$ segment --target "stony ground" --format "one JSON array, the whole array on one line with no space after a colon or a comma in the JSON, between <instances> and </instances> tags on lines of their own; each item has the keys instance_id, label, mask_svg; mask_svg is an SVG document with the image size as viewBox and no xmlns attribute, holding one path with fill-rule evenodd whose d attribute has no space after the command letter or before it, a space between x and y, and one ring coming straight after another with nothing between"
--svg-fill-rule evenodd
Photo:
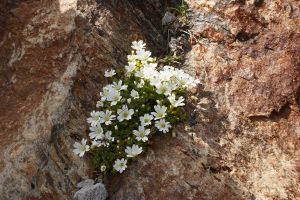
<instances>
[{"instance_id":1,"label":"stony ground","mask_svg":"<svg viewBox=\"0 0 300 200\"><path fill-rule=\"evenodd\" d=\"M300 199L300 38L300 3L296 0L227 0L189 0L189 26L185 31L170 38L181 50L185 58L184 69L201 80L202 84L190 97L187 107L190 118L187 123L178 125L174 130L175 137L168 135L156 137L148 152L130 166L125 173L119 176L105 176L104 180L111 199L196 199L255 199L259 200L288 199ZM162 26L162 19L167 7L174 6L175 1L161 1L157 0L137 1L132 0L94 1L89 0L21 1L0 1L0 138L0 199L72 199L78 182L89 177L98 177L98 173L93 170L88 158L82 160L72 154L72 143L87 134L86 116L94 107L99 89L106 83L102 72L109 66L121 67L124 62L132 40L144 39L157 57L165 53L167 43L166 28Z\"/></svg>"}]
</instances>

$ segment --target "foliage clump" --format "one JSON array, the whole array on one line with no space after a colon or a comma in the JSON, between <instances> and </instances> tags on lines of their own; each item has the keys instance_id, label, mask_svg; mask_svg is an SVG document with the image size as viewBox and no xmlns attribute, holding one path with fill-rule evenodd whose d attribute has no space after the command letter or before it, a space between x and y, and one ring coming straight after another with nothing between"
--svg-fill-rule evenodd
<instances>
[{"instance_id":1,"label":"foliage clump","mask_svg":"<svg viewBox=\"0 0 300 200\"><path fill-rule=\"evenodd\" d=\"M105 76L111 79L112 83L105 86L100 93L100 99L96 105L97 109L91 112L90 117L86 120L90 125L89 139L82 139L81 143L75 142L74 147L74 153L82 157L87 151L92 154L94 163L97 168L103 172L110 171L122 173L127 167L127 162L132 159L136 159L137 156L146 150L149 140L156 134L164 134L170 131L172 125L182 120L185 113L183 108L185 99L184 96L187 90L197 85L197 81L180 69L176 69L170 66L165 66L158 70L156 59L152 57L150 51L145 50L145 43L142 41L134 41L132 44L132 50L131 55L128 55L128 63L123 71L117 75L114 69L105 71Z\"/></svg>"}]
</instances>

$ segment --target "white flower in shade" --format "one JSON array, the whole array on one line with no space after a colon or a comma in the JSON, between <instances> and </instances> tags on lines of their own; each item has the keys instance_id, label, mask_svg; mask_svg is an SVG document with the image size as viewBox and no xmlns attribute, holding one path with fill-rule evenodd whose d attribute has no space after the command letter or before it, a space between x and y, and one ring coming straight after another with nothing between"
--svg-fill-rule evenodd
<instances>
[{"instance_id":1,"label":"white flower in shade","mask_svg":"<svg viewBox=\"0 0 300 200\"><path fill-rule=\"evenodd\" d=\"M113 88L118 91L125 90L126 90L128 86L126 85L122 85L122 80L119 80L118 83L114 82L113 83Z\"/></svg>"},{"instance_id":2,"label":"white flower in shade","mask_svg":"<svg viewBox=\"0 0 300 200\"><path fill-rule=\"evenodd\" d=\"M99 147L103 145L103 142L102 142L98 140L92 140L92 145L90 146L95 147Z\"/></svg>"},{"instance_id":3,"label":"white flower in shade","mask_svg":"<svg viewBox=\"0 0 300 200\"><path fill-rule=\"evenodd\" d=\"M157 112L151 112L151 113L155 118L156 119L160 119L165 117L166 116L166 112L167 108L166 106L155 105L154 108L154 110Z\"/></svg>"},{"instance_id":4,"label":"white flower in shade","mask_svg":"<svg viewBox=\"0 0 300 200\"><path fill-rule=\"evenodd\" d=\"M156 70L157 64L158 63L146 63L145 65L144 63L144 68L142 68L143 74L143 78L149 79L153 77L153 76L157 76L158 75L158 71Z\"/></svg>"},{"instance_id":5,"label":"white flower in shade","mask_svg":"<svg viewBox=\"0 0 300 200\"><path fill-rule=\"evenodd\" d=\"M127 159L126 161L123 157L122 159L117 159L114 164L113 167L114 169L120 173L122 173L127 167Z\"/></svg>"},{"instance_id":6,"label":"white flower in shade","mask_svg":"<svg viewBox=\"0 0 300 200\"><path fill-rule=\"evenodd\" d=\"M145 80L141 80L138 84L137 86L138 88L142 88L143 87L145 82L143 81Z\"/></svg>"},{"instance_id":7,"label":"white flower in shade","mask_svg":"<svg viewBox=\"0 0 300 200\"><path fill-rule=\"evenodd\" d=\"M123 105L122 108L123 109L118 109L117 112L118 112L118 116L117 118L121 123L124 120L130 120L133 114L134 114L134 110L132 109L128 109L127 105Z\"/></svg>"},{"instance_id":8,"label":"white flower in shade","mask_svg":"<svg viewBox=\"0 0 300 200\"><path fill-rule=\"evenodd\" d=\"M89 135L91 139L99 140L97 139L102 139L104 138L103 129L100 125L96 125L98 126L94 126L90 127L91 134L90 132Z\"/></svg>"},{"instance_id":9,"label":"white flower in shade","mask_svg":"<svg viewBox=\"0 0 300 200\"><path fill-rule=\"evenodd\" d=\"M146 126L151 124L151 120L153 120L153 116L150 114L145 114L144 116L140 117L141 124L142 126Z\"/></svg>"},{"instance_id":10,"label":"white flower in shade","mask_svg":"<svg viewBox=\"0 0 300 200\"><path fill-rule=\"evenodd\" d=\"M168 98L169 102L170 100L171 105L175 107L183 106L186 104L182 102L184 102L184 99L181 95L178 99L177 101L176 98L175 94L171 94Z\"/></svg>"},{"instance_id":11,"label":"white flower in shade","mask_svg":"<svg viewBox=\"0 0 300 200\"><path fill-rule=\"evenodd\" d=\"M110 69L112 70L106 70L104 76L107 77L111 77L115 75L116 73L114 69Z\"/></svg>"},{"instance_id":12,"label":"white flower in shade","mask_svg":"<svg viewBox=\"0 0 300 200\"><path fill-rule=\"evenodd\" d=\"M145 48L146 44L141 40L140 41L136 42L138 41L133 41L132 43L132 47L131 45L132 49L136 50L140 50Z\"/></svg>"},{"instance_id":13,"label":"white flower in shade","mask_svg":"<svg viewBox=\"0 0 300 200\"><path fill-rule=\"evenodd\" d=\"M112 132L111 131L107 131L105 134L105 139L113 142L114 141L114 137L112 137Z\"/></svg>"},{"instance_id":14,"label":"white flower in shade","mask_svg":"<svg viewBox=\"0 0 300 200\"><path fill-rule=\"evenodd\" d=\"M166 82L159 84L156 86L157 90L155 91L159 94L163 94L166 95L166 96L171 94L172 90L172 89L168 83Z\"/></svg>"},{"instance_id":15,"label":"white flower in shade","mask_svg":"<svg viewBox=\"0 0 300 200\"><path fill-rule=\"evenodd\" d=\"M135 54L134 56L134 51L132 51L132 54L127 56L128 60L129 63L134 62L136 62L137 57L136 56Z\"/></svg>"},{"instance_id":16,"label":"white flower in shade","mask_svg":"<svg viewBox=\"0 0 300 200\"><path fill-rule=\"evenodd\" d=\"M111 106L115 105L120 101L122 97L119 91L118 91L114 89L110 89L108 96L107 95L107 100L111 102Z\"/></svg>"},{"instance_id":17,"label":"white flower in shade","mask_svg":"<svg viewBox=\"0 0 300 200\"><path fill-rule=\"evenodd\" d=\"M136 59L140 60L140 61L144 62L148 61L151 55L151 52L150 51L146 51L143 49L139 50L136 52Z\"/></svg>"},{"instance_id":18,"label":"white flower in shade","mask_svg":"<svg viewBox=\"0 0 300 200\"><path fill-rule=\"evenodd\" d=\"M130 74L136 67L136 62L134 61L132 61L128 63L129 64L125 66L125 68L127 72L127 74Z\"/></svg>"},{"instance_id":19,"label":"white flower in shade","mask_svg":"<svg viewBox=\"0 0 300 200\"><path fill-rule=\"evenodd\" d=\"M160 120L155 122L155 127L157 127L159 131L164 132L162 133L167 133L171 127L170 123L165 121L165 119L160 119Z\"/></svg>"},{"instance_id":20,"label":"white flower in shade","mask_svg":"<svg viewBox=\"0 0 300 200\"><path fill-rule=\"evenodd\" d=\"M139 146L134 144L132 147L128 146L126 147L125 152L127 153L127 157L135 157L140 154L141 154L143 150L141 146L140 148Z\"/></svg>"},{"instance_id":21,"label":"white flower in shade","mask_svg":"<svg viewBox=\"0 0 300 200\"><path fill-rule=\"evenodd\" d=\"M105 125L109 125L111 124L114 119L115 121L116 115L112 115L112 111L106 110L106 112L101 111L100 114L100 123L105 123Z\"/></svg>"},{"instance_id":22,"label":"white flower in shade","mask_svg":"<svg viewBox=\"0 0 300 200\"><path fill-rule=\"evenodd\" d=\"M105 165L101 165L100 170L102 171L100 172L105 172L107 167Z\"/></svg>"},{"instance_id":23,"label":"white flower in shade","mask_svg":"<svg viewBox=\"0 0 300 200\"><path fill-rule=\"evenodd\" d=\"M96 106L98 108L103 106L103 102L101 101L97 101Z\"/></svg>"},{"instance_id":24,"label":"white flower in shade","mask_svg":"<svg viewBox=\"0 0 300 200\"><path fill-rule=\"evenodd\" d=\"M134 99L138 99L139 97L139 93L133 89L132 91L131 89L131 97Z\"/></svg>"},{"instance_id":25,"label":"white flower in shade","mask_svg":"<svg viewBox=\"0 0 300 200\"><path fill-rule=\"evenodd\" d=\"M143 126L139 126L138 130L133 130L133 134L135 135L137 140L139 141L142 140L144 142L148 141L148 137L147 137L150 133L150 129L145 129L145 127Z\"/></svg>"},{"instance_id":26,"label":"white flower in shade","mask_svg":"<svg viewBox=\"0 0 300 200\"><path fill-rule=\"evenodd\" d=\"M135 73L135 76L138 77L143 78L144 76L143 70L141 68L139 71L138 69Z\"/></svg>"},{"instance_id":27,"label":"white flower in shade","mask_svg":"<svg viewBox=\"0 0 300 200\"><path fill-rule=\"evenodd\" d=\"M87 122L91 124L91 126L95 126L99 124L100 124L100 112L98 111L93 111L89 114L92 116L88 118L87 121Z\"/></svg>"},{"instance_id":28,"label":"white flower in shade","mask_svg":"<svg viewBox=\"0 0 300 200\"><path fill-rule=\"evenodd\" d=\"M82 139L81 143L75 142L73 146L74 146L74 151L73 149L74 154L79 155L81 157L83 157L85 153L86 152L90 150L90 146L86 144L87 140L86 139Z\"/></svg>"},{"instance_id":29,"label":"white flower in shade","mask_svg":"<svg viewBox=\"0 0 300 200\"><path fill-rule=\"evenodd\" d=\"M130 104L132 100L131 98L128 98L127 101L128 104Z\"/></svg>"}]
</instances>

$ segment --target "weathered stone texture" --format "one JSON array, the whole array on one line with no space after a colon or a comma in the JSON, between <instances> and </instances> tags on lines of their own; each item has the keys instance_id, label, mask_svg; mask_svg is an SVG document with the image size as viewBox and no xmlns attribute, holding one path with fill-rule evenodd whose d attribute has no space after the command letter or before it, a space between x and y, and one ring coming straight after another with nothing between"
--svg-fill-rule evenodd
<instances>
[{"instance_id":1,"label":"weathered stone texture","mask_svg":"<svg viewBox=\"0 0 300 200\"><path fill-rule=\"evenodd\" d=\"M72 144L87 133L86 117L95 105L99 90L106 81L103 75L104 70L111 66L117 67L122 65L130 48L131 41L138 39L144 39L157 54L162 50L164 40L160 32L160 26L155 25L157 19L161 19L163 15L162 9L166 6L167 2L161 3L157 1L146 1L142 4L131 1L93 1L78 0L30 1L1 1L0 32L0 114L0 149L2 153L0 157L0 199L72 199L77 182L94 174L93 170L86 160L80 159L72 153ZM149 18L150 12L143 7L153 8L151 12L156 18Z\"/></svg>"}]
</instances>

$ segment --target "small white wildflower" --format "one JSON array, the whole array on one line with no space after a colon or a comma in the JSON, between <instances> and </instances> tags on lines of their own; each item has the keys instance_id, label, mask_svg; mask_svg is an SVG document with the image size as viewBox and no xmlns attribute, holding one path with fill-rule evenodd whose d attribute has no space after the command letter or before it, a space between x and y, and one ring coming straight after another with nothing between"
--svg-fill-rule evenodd
<instances>
[{"instance_id":1,"label":"small white wildflower","mask_svg":"<svg viewBox=\"0 0 300 200\"><path fill-rule=\"evenodd\" d=\"M113 82L113 88L118 91L125 90L126 90L128 86L127 85L123 85L122 82L122 80L120 80L117 82L119 83Z\"/></svg>"},{"instance_id":2,"label":"small white wildflower","mask_svg":"<svg viewBox=\"0 0 300 200\"><path fill-rule=\"evenodd\" d=\"M153 120L153 116L149 114L145 114L144 116L140 117L141 124L142 126L146 126L151 124L151 120Z\"/></svg>"},{"instance_id":3,"label":"small white wildflower","mask_svg":"<svg viewBox=\"0 0 300 200\"><path fill-rule=\"evenodd\" d=\"M95 146L98 147L104 146L104 143L101 141L97 140L92 140L92 145L90 146L95 147Z\"/></svg>"},{"instance_id":4,"label":"small white wildflower","mask_svg":"<svg viewBox=\"0 0 300 200\"><path fill-rule=\"evenodd\" d=\"M151 53L150 51L146 51L143 49L139 50L136 52L136 59L137 59L143 62L146 62L150 59Z\"/></svg>"},{"instance_id":5,"label":"small white wildflower","mask_svg":"<svg viewBox=\"0 0 300 200\"><path fill-rule=\"evenodd\" d=\"M156 92L159 94L163 94L167 96L171 94L172 90L173 89L169 86L171 85L166 82L163 83L159 84L155 87L157 88Z\"/></svg>"},{"instance_id":6,"label":"small white wildflower","mask_svg":"<svg viewBox=\"0 0 300 200\"><path fill-rule=\"evenodd\" d=\"M103 106L103 102L101 101L97 101L96 106L98 108Z\"/></svg>"},{"instance_id":7,"label":"small white wildflower","mask_svg":"<svg viewBox=\"0 0 300 200\"><path fill-rule=\"evenodd\" d=\"M141 146L140 148L139 146L134 144L132 147L128 146L126 147L125 152L127 153L127 157L135 157L140 154L141 154L143 150Z\"/></svg>"},{"instance_id":8,"label":"small white wildflower","mask_svg":"<svg viewBox=\"0 0 300 200\"><path fill-rule=\"evenodd\" d=\"M128 98L127 101L128 104L130 104L132 100L131 98Z\"/></svg>"},{"instance_id":9,"label":"small white wildflower","mask_svg":"<svg viewBox=\"0 0 300 200\"><path fill-rule=\"evenodd\" d=\"M167 133L171 127L170 123L165 121L165 119L160 119L160 120L155 122L155 126L159 129L158 130L164 133Z\"/></svg>"},{"instance_id":10,"label":"small white wildflower","mask_svg":"<svg viewBox=\"0 0 300 200\"><path fill-rule=\"evenodd\" d=\"M105 172L106 170L106 166L105 165L101 165L100 170L102 171L100 172Z\"/></svg>"},{"instance_id":11,"label":"small white wildflower","mask_svg":"<svg viewBox=\"0 0 300 200\"><path fill-rule=\"evenodd\" d=\"M134 110L132 109L128 109L127 105L123 105L122 108L123 109L118 109L118 115L117 119L121 122L124 120L130 120L133 114L134 114Z\"/></svg>"},{"instance_id":12,"label":"small white wildflower","mask_svg":"<svg viewBox=\"0 0 300 200\"><path fill-rule=\"evenodd\" d=\"M89 135L91 139L97 139L95 140L99 139L103 139L104 137L103 130L101 126L99 125L95 126L90 127L90 129L91 133Z\"/></svg>"},{"instance_id":13,"label":"small white wildflower","mask_svg":"<svg viewBox=\"0 0 300 200\"><path fill-rule=\"evenodd\" d=\"M100 123L105 123L105 125L109 125L111 124L114 119L115 121L116 115L112 115L112 111L106 110L106 112L101 111L100 114Z\"/></svg>"},{"instance_id":14,"label":"small white wildflower","mask_svg":"<svg viewBox=\"0 0 300 200\"><path fill-rule=\"evenodd\" d=\"M139 97L139 93L133 89L132 91L131 89L131 97L135 99L138 99Z\"/></svg>"},{"instance_id":15,"label":"small white wildflower","mask_svg":"<svg viewBox=\"0 0 300 200\"><path fill-rule=\"evenodd\" d=\"M184 99L181 95L178 99L177 101L176 98L175 94L171 94L168 98L169 102L170 100L171 105L175 107L183 106L186 105L182 102L184 102Z\"/></svg>"},{"instance_id":16,"label":"small white wildflower","mask_svg":"<svg viewBox=\"0 0 300 200\"><path fill-rule=\"evenodd\" d=\"M115 75L116 73L114 69L110 69L112 70L106 70L104 76L107 77L111 77Z\"/></svg>"},{"instance_id":17,"label":"small white wildflower","mask_svg":"<svg viewBox=\"0 0 300 200\"><path fill-rule=\"evenodd\" d=\"M116 124L114 127L115 130L118 130L118 126Z\"/></svg>"},{"instance_id":18,"label":"small white wildflower","mask_svg":"<svg viewBox=\"0 0 300 200\"><path fill-rule=\"evenodd\" d=\"M93 111L90 113L91 117L87 119L87 122L91 124L91 126L95 126L99 124L100 122L100 112L98 111Z\"/></svg>"},{"instance_id":19,"label":"small white wildflower","mask_svg":"<svg viewBox=\"0 0 300 200\"><path fill-rule=\"evenodd\" d=\"M112 137L112 132L111 131L107 131L105 134L105 139L113 142L114 141L114 137Z\"/></svg>"},{"instance_id":20,"label":"small white wildflower","mask_svg":"<svg viewBox=\"0 0 300 200\"><path fill-rule=\"evenodd\" d=\"M122 173L127 167L127 159L126 161L123 157L122 159L117 159L114 164L113 167L114 169L120 173Z\"/></svg>"},{"instance_id":21,"label":"small white wildflower","mask_svg":"<svg viewBox=\"0 0 300 200\"><path fill-rule=\"evenodd\" d=\"M132 61L128 63L129 64L125 66L125 67L127 74L130 74L134 69L135 71L136 65L136 61Z\"/></svg>"},{"instance_id":22,"label":"small white wildflower","mask_svg":"<svg viewBox=\"0 0 300 200\"><path fill-rule=\"evenodd\" d=\"M141 50L145 48L146 44L141 40L140 41L136 42L138 41L133 41L132 43L132 47L131 45L132 49L137 50Z\"/></svg>"},{"instance_id":23,"label":"small white wildflower","mask_svg":"<svg viewBox=\"0 0 300 200\"><path fill-rule=\"evenodd\" d=\"M156 112L151 112L151 113L155 118L156 119L160 119L165 117L166 116L166 112L167 108L166 106L155 105L154 108Z\"/></svg>"},{"instance_id":24,"label":"small white wildflower","mask_svg":"<svg viewBox=\"0 0 300 200\"><path fill-rule=\"evenodd\" d=\"M142 80L138 83L137 87L140 88L142 88L143 87L145 83L144 80Z\"/></svg>"},{"instance_id":25,"label":"small white wildflower","mask_svg":"<svg viewBox=\"0 0 300 200\"><path fill-rule=\"evenodd\" d=\"M143 126L139 126L138 130L134 130L133 133L136 137L136 138L138 141L142 140L144 142L148 141L148 137L147 137L150 133L150 129L145 129L145 127Z\"/></svg>"},{"instance_id":26,"label":"small white wildflower","mask_svg":"<svg viewBox=\"0 0 300 200\"><path fill-rule=\"evenodd\" d=\"M90 146L86 144L87 140L86 139L82 139L81 143L75 142L73 146L74 146L74 151L73 149L74 154L79 155L81 157L83 157L85 153L86 152L90 150Z\"/></svg>"},{"instance_id":27,"label":"small white wildflower","mask_svg":"<svg viewBox=\"0 0 300 200\"><path fill-rule=\"evenodd\" d=\"M122 97L119 91L115 90L116 89L111 89L109 92L108 97L107 95L107 100L111 102L111 106L115 105L120 101Z\"/></svg>"}]
</instances>

